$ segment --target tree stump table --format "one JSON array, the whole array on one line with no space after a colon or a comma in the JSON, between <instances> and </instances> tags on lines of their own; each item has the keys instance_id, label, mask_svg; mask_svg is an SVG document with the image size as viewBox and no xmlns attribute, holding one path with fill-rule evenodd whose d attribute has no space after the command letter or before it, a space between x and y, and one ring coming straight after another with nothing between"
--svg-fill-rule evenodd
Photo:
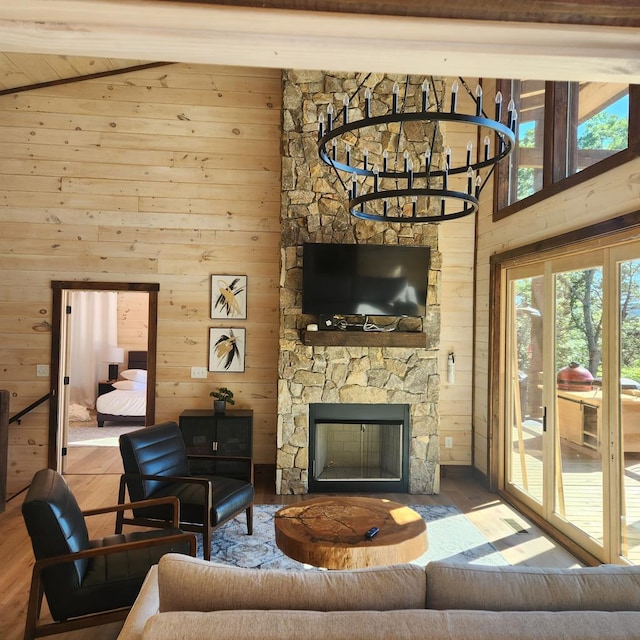
<instances>
[{"instance_id":1,"label":"tree stump table","mask_svg":"<svg viewBox=\"0 0 640 640\"><path fill-rule=\"evenodd\" d=\"M311 499L280 509L275 516L275 534L277 546L288 556L300 562L329 569L347 569L403 563L416 559L427 550L426 524L420 515L407 506L384 499L346 496ZM371 540L364 535L373 527L378 527L378 532Z\"/></svg>"}]
</instances>

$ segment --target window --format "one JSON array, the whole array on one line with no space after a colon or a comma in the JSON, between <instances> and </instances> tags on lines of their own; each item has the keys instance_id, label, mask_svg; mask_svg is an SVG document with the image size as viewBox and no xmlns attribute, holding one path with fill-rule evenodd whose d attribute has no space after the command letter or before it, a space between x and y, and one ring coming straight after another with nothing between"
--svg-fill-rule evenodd
<instances>
[{"instance_id":1,"label":"window","mask_svg":"<svg viewBox=\"0 0 640 640\"><path fill-rule=\"evenodd\" d=\"M640 108L640 89L636 86L593 82L569 83L513 80L498 82L497 88L502 92L504 101L514 100L518 112L516 146L507 163L496 166L496 190L494 219L499 219L513 213L535 199L541 199L564 188L563 180L568 187L601 171L608 169L611 165L600 163L617 154L640 142L639 124L630 120L630 113L637 113ZM583 177L574 177L590 167L595 167ZM622 153L617 161L624 162L628 157Z\"/></svg>"},{"instance_id":2,"label":"window","mask_svg":"<svg viewBox=\"0 0 640 640\"><path fill-rule=\"evenodd\" d=\"M542 189L543 185L544 118L545 112L545 83L541 81L512 81L511 86L511 95L519 95L517 139L516 147L510 156L509 177L509 204L523 199Z\"/></svg>"},{"instance_id":3,"label":"window","mask_svg":"<svg viewBox=\"0 0 640 640\"><path fill-rule=\"evenodd\" d=\"M628 147L629 115L629 93L627 85L596 83L571 83L569 87L567 158L567 176L576 173Z\"/></svg>"}]
</instances>

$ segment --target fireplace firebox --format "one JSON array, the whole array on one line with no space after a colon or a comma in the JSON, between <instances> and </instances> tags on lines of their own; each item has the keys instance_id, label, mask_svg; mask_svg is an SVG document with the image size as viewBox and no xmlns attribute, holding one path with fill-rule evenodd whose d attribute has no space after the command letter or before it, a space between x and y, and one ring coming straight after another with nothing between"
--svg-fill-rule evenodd
<instances>
[{"instance_id":1,"label":"fireplace firebox","mask_svg":"<svg viewBox=\"0 0 640 640\"><path fill-rule=\"evenodd\" d=\"M317 403L309 405L309 492L395 492L406 493L408 489L409 457L409 404L335 404Z\"/></svg>"}]
</instances>

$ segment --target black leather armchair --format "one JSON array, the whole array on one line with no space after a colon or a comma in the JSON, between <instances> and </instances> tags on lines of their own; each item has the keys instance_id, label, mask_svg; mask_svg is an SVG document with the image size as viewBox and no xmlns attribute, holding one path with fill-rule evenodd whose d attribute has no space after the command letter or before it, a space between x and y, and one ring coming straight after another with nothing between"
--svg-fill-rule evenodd
<instances>
[{"instance_id":1,"label":"black leather armchair","mask_svg":"<svg viewBox=\"0 0 640 640\"><path fill-rule=\"evenodd\" d=\"M149 531L140 531L90 540L84 516L123 511L132 507L128 504L82 511L63 477L52 469L42 469L35 474L22 507L22 514L31 540L36 561L33 570L24 636L26 640L45 635L49 635L124 619L138 594L148 570L166 553L173 552L195 555L196 545L195 535L185 533L177 528L179 505L177 498L167 498L149 503L156 506L161 502L173 515L171 528ZM53 623L38 624L43 594L46 596Z\"/></svg>"},{"instance_id":2,"label":"black leather armchair","mask_svg":"<svg viewBox=\"0 0 640 640\"><path fill-rule=\"evenodd\" d=\"M209 561L212 531L242 511L246 512L248 535L253 534L253 463L251 458L224 456L188 456L180 429L175 422L166 422L119 436L119 443L125 472L121 478L118 502L124 502L126 489L132 502L166 496L177 496L180 501L180 528L189 531L201 532L203 536L203 558ZM132 519L121 513L117 517L116 532L121 531L122 524L156 525L168 517L166 507L161 505L150 508L134 508ZM216 465L227 465L231 461L243 470L241 478L215 473ZM197 461L198 469L208 464L212 472L192 474L189 461Z\"/></svg>"}]
</instances>

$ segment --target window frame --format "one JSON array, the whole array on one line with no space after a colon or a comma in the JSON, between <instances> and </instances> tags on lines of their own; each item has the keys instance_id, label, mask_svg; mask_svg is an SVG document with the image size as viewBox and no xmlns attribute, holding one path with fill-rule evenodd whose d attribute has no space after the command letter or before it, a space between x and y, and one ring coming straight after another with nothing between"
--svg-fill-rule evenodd
<instances>
[{"instance_id":1,"label":"window frame","mask_svg":"<svg viewBox=\"0 0 640 640\"><path fill-rule=\"evenodd\" d=\"M530 206L593 178L640 156L640 118L633 118L632 114L640 112L640 85L629 85L629 106L628 147L580 171L567 176L567 139L569 134L566 113L569 106L569 82L546 82L545 87L545 109L543 155L543 187L532 195L507 205L509 190L509 168L506 163L498 164L495 169L493 222L496 222ZM498 80L496 89L500 91L507 101L511 98L511 80Z\"/></svg>"}]
</instances>

